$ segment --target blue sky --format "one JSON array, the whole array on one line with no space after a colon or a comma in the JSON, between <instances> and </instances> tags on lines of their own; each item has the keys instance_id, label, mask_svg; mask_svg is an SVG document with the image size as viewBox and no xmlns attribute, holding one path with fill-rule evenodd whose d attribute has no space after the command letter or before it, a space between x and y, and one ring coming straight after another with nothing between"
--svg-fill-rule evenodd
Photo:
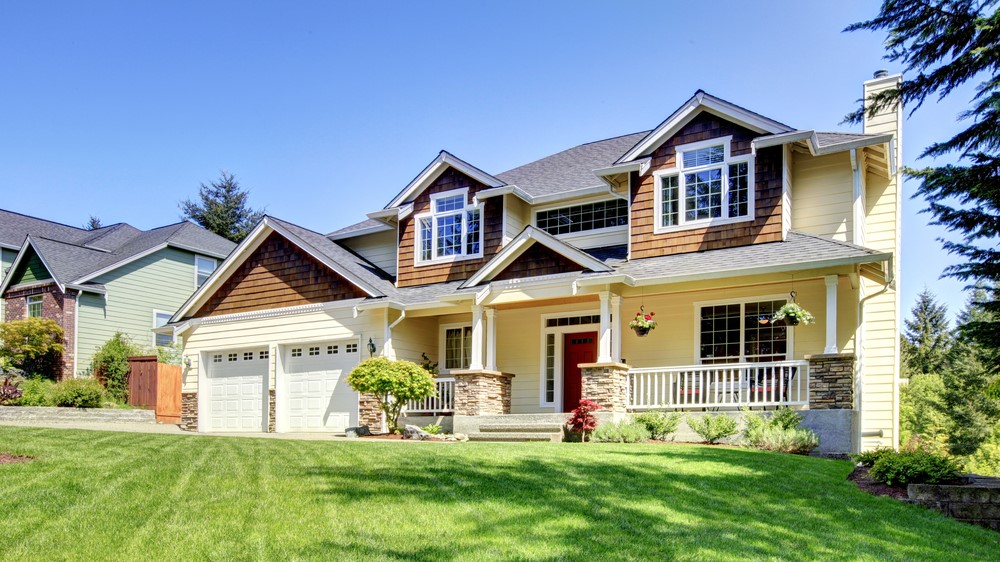
<instances>
[{"instance_id":1,"label":"blue sky","mask_svg":"<svg viewBox=\"0 0 1000 562\"><path fill-rule=\"evenodd\" d=\"M196 195L199 184L217 178L221 169L230 170L251 193L252 204L275 216L324 232L361 220L366 212L380 208L444 148L490 172L499 172L581 143L652 128L699 88L793 126L823 130L851 129L838 123L861 95L861 83L877 69L902 70L883 61L882 37L868 33L840 33L845 25L874 15L878 2L799 2L795 1L687 3L645 2L367 2L25 2L0 5L0 207L79 226L93 213L108 223L124 221L145 229L179 220L178 200ZM927 224L923 201L903 200L902 303L907 311L921 288L930 287L955 312L965 303L960 283L937 278L953 260L934 239L947 233ZM904 126L904 163L915 166L921 149L960 127L954 120L969 98L967 89L940 103L923 106Z\"/></svg>"}]
</instances>

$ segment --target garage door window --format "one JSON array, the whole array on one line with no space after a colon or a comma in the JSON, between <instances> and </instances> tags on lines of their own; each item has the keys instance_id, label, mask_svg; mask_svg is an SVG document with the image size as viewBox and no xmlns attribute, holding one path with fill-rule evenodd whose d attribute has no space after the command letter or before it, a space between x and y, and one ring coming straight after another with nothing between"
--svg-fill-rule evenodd
<instances>
[{"instance_id":1,"label":"garage door window","mask_svg":"<svg viewBox=\"0 0 1000 562\"><path fill-rule=\"evenodd\" d=\"M302 348L292 348L291 351L291 356L294 357L301 357L302 355Z\"/></svg>"},{"instance_id":2,"label":"garage door window","mask_svg":"<svg viewBox=\"0 0 1000 562\"><path fill-rule=\"evenodd\" d=\"M358 349L358 344L348 344L346 345L345 346L345 353L350 354L357 353Z\"/></svg>"},{"instance_id":3,"label":"garage door window","mask_svg":"<svg viewBox=\"0 0 1000 562\"><path fill-rule=\"evenodd\" d=\"M259 359L264 360L269 358L269 351L260 351L259 354Z\"/></svg>"}]
</instances>

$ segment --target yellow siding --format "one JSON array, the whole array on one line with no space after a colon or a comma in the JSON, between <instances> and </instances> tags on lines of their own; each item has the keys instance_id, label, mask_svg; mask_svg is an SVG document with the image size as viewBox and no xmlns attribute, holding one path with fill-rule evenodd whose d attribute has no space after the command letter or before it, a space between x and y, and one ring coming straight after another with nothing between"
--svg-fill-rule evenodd
<instances>
[{"instance_id":1,"label":"yellow siding","mask_svg":"<svg viewBox=\"0 0 1000 562\"><path fill-rule=\"evenodd\" d=\"M343 245L350 249L391 275L395 276L397 269L397 246L395 238L396 230L390 230L361 236L341 241Z\"/></svg>"},{"instance_id":2,"label":"yellow siding","mask_svg":"<svg viewBox=\"0 0 1000 562\"><path fill-rule=\"evenodd\" d=\"M525 226L531 223L530 210L530 206L519 198L513 195L504 195L505 215L504 244L521 232Z\"/></svg>"},{"instance_id":3,"label":"yellow siding","mask_svg":"<svg viewBox=\"0 0 1000 562\"><path fill-rule=\"evenodd\" d=\"M848 153L839 153L818 157L794 152L792 168L792 229L842 241L852 242L853 225L852 214L853 182L850 162Z\"/></svg>"},{"instance_id":4,"label":"yellow siding","mask_svg":"<svg viewBox=\"0 0 1000 562\"><path fill-rule=\"evenodd\" d=\"M415 318L406 317L392 329L393 348L397 359L404 359L420 364L422 360L421 354L425 352L432 361L438 362L438 322L436 318L429 317ZM392 321L399 317L397 312L391 317Z\"/></svg>"},{"instance_id":5,"label":"yellow siding","mask_svg":"<svg viewBox=\"0 0 1000 562\"><path fill-rule=\"evenodd\" d=\"M364 347L371 337L379 350L383 350L385 317L384 311L375 310L363 312L355 318L350 308L278 317L231 321L197 326L185 333L184 357L192 362L184 370L183 392L197 392L200 354L208 351L239 348L250 348L301 342L318 342L350 337L359 337L362 358L368 355ZM272 375L270 382L273 389L274 379ZM272 353L272 366L276 355Z\"/></svg>"}]
</instances>

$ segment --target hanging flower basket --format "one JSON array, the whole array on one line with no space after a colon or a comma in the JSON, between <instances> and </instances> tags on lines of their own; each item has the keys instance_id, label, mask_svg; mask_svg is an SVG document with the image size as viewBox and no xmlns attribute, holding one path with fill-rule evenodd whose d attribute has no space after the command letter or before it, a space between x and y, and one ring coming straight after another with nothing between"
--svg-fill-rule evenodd
<instances>
[{"instance_id":1,"label":"hanging flower basket","mask_svg":"<svg viewBox=\"0 0 1000 562\"><path fill-rule=\"evenodd\" d=\"M645 313L642 307L638 313L637 311L635 318L629 323L629 327L635 332L637 336L642 337L646 336L651 330L655 329L657 322L653 319L655 312Z\"/></svg>"},{"instance_id":2,"label":"hanging flower basket","mask_svg":"<svg viewBox=\"0 0 1000 562\"><path fill-rule=\"evenodd\" d=\"M814 322L814 316L795 302L788 302L776 311L772 317L772 321L776 321L785 320L790 326L796 326L801 323L807 325Z\"/></svg>"}]
</instances>

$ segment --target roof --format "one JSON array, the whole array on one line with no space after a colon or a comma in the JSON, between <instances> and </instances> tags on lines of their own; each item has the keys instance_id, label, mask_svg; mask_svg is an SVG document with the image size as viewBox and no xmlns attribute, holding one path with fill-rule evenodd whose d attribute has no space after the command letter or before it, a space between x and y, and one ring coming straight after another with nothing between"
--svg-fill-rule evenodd
<instances>
[{"instance_id":1,"label":"roof","mask_svg":"<svg viewBox=\"0 0 1000 562\"><path fill-rule=\"evenodd\" d=\"M391 228L383 222L375 219L366 219L360 222L332 231L326 235L334 240L352 237L370 233L391 230Z\"/></svg>"},{"instance_id":2,"label":"roof","mask_svg":"<svg viewBox=\"0 0 1000 562\"><path fill-rule=\"evenodd\" d=\"M82 285L86 287L98 287L90 280L104 273L115 269L149 253L165 247L172 247L218 258L226 257L236 246L232 242L187 221L143 231L125 223L120 223L92 230L69 226L5 210L0 210L0 245L20 249L18 261L30 245L38 254L59 286ZM9 280L5 279L0 289L5 289Z\"/></svg>"},{"instance_id":3,"label":"roof","mask_svg":"<svg viewBox=\"0 0 1000 562\"><path fill-rule=\"evenodd\" d=\"M533 197L541 197L588 187L603 186L603 182L594 174L593 170L608 166L650 132L644 131L579 145L552 155L501 173L496 177L511 185L515 185Z\"/></svg>"}]
</instances>

